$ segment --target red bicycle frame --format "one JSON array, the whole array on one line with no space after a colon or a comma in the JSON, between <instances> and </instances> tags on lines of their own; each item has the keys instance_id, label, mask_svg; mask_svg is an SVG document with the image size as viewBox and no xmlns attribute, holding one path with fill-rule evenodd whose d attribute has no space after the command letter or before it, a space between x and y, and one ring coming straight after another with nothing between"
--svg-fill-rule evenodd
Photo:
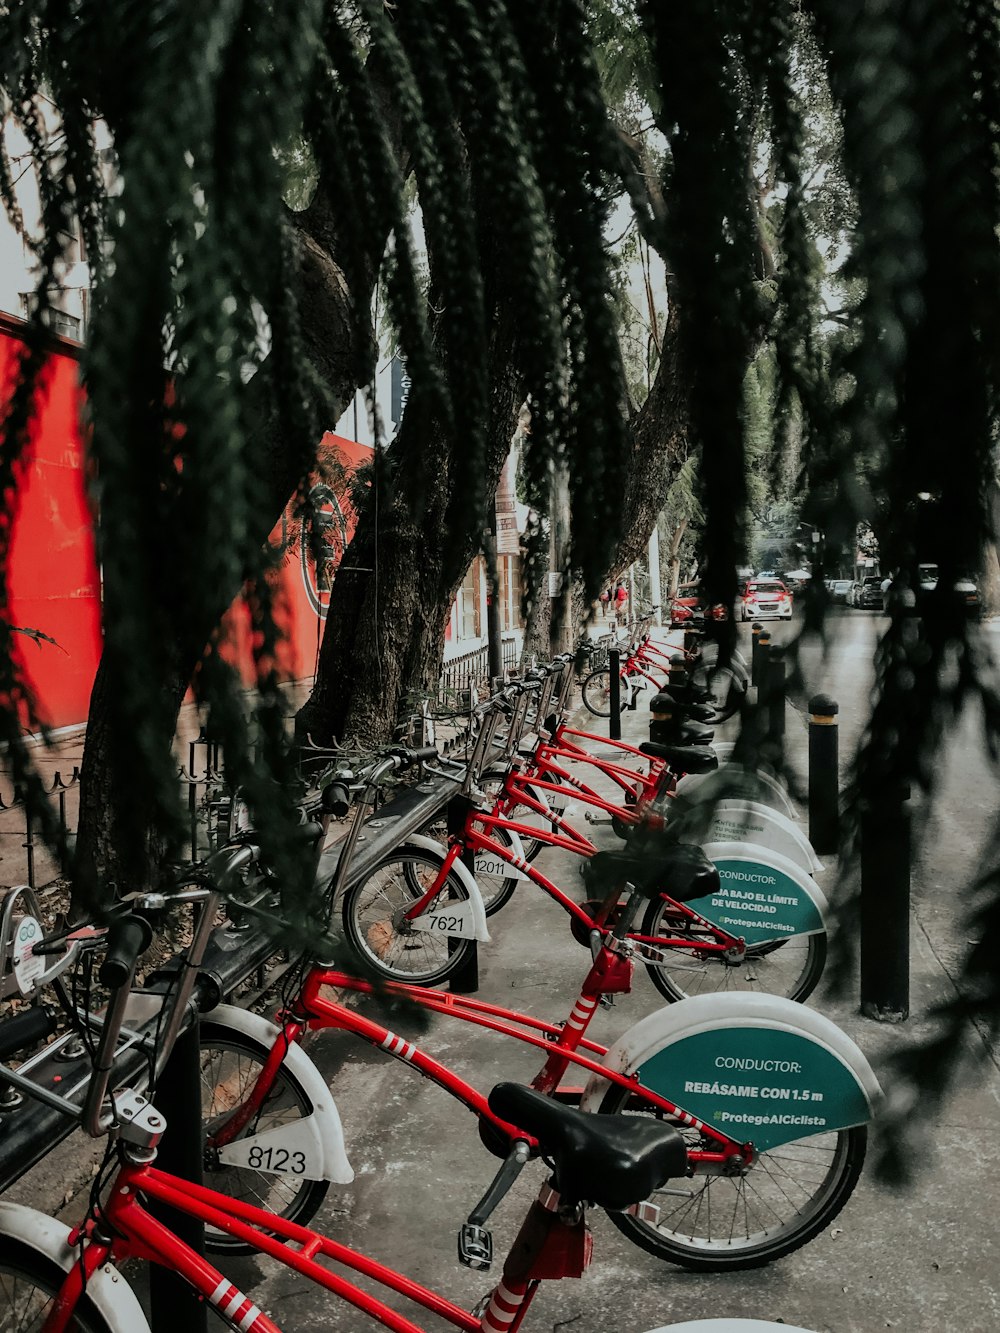
<instances>
[{"instance_id":1,"label":"red bicycle frame","mask_svg":"<svg viewBox=\"0 0 1000 1333\"><path fill-rule=\"evenodd\" d=\"M424 1333L422 1327L316 1261L324 1257L400 1295L466 1333L513 1333L519 1329L541 1279L581 1275L590 1260L590 1236L582 1217L569 1223L558 1214L558 1194L546 1185L530 1209L485 1312L479 1317L396 1271L320 1233L203 1186L176 1178L150 1165L123 1159L97 1221L88 1221L69 1235L69 1244L80 1247L80 1260L69 1269L41 1333L66 1333L91 1275L109 1260L117 1265L131 1258L156 1263L180 1275L239 1333L281 1333L280 1327L224 1275L147 1212L144 1200L157 1200L183 1214L236 1237L346 1301L394 1333Z\"/></svg>"},{"instance_id":2,"label":"red bicycle frame","mask_svg":"<svg viewBox=\"0 0 1000 1333\"><path fill-rule=\"evenodd\" d=\"M563 1101L579 1101L580 1087L561 1085L571 1066L628 1090L632 1107L662 1113L698 1130L717 1147L689 1151L689 1161L703 1170L721 1166L748 1151L728 1135L627 1076L601 1063L608 1049L585 1036L602 996L630 991L633 962L603 945L587 974L567 1022L557 1024L464 995L430 990L404 983L386 982L378 986L336 969L314 966L307 972L300 991L289 1009L276 1016L281 1032L247 1096L207 1141L208 1149L221 1148L234 1140L267 1099L288 1043L302 1039L304 1032L329 1029L350 1033L430 1079L509 1139L521 1138L533 1144L532 1138L493 1114L486 1097L472 1085L399 1034L322 993L324 989L397 997L432 1013L448 1016L514 1039L544 1051L545 1061L530 1086Z\"/></svg>"}]
</instances>

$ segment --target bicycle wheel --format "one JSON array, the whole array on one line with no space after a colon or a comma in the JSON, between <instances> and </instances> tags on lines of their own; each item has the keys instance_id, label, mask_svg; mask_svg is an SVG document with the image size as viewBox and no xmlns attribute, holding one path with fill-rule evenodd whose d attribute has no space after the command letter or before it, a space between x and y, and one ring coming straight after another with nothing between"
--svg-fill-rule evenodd
<instances>
[{"instance_id":1,"label":"bicycle wheel","mask_svg":"<svg viewBox=\"0 0 1000 1333\"><path fill-rule=\"evenodd\" d=\"M203 1021L200 1028L203 1137L218 1131L251 1094L268 1053L268 1046L223 1024ZM319 1212L330 1182L262 1172L249 1166L222 1163L210 1147L205 1153L205 1184L225 1195L259 1207L285 1219L305 1225ZM295 1122L312 1114L313 1102L295 1076L282 1064L259 1111L248 1122L237 1138L245 1138ZM207 1251L228 1254L255 1254L257 1250L226 1232L206 1225L205 1234Z\"/></svg>"},{"instance_id":2,"label":"bicycle wheel","mask_svg":"<svg viewBox=\"0 0 1000 1333\"><path fill-rule=\"evenodd\" d=\"M0 1333L39 1333L49 1316L65 1276L63 1270L47 1256L26 1243L5 1235L2 1239L2 1256L0 1260ZM111 1326L86 1296L80 1302L67 1328L68 1333L112 1333Z\"/></svg>"},{"instance_id":3,"label":"bicycle wheel","mask_svg":"<svg viewBox=\"0 0 1000 1333\"><path fill-rule=\"evenodd\" d=\"M367 878L354 886L345 894L343 908L344 930L349 943L370 969L385 978L430 986L444 980L465 961L473 940L413 928L404 918L405 911L426 892L440 872L442 863L422 849L403 846L388 854ZM459 876L452 872L428 907L427 912L469 901L469 893Z\"/></svg>"},{"instance_id":4,"label":"bicycle wheel","mask_svg":"<svg viewBox=\"0 0 1000 1333\"><path fill-rule=\"evenodd\" d=\"M752 1166L740 1175L709 1175L670 1181L647 1200L660 1210L656 1221L644 1221L632 1214L609 1212L609 1219L629 1240L660 1259L697 1271L729 1271L763 1266L801 1247L831 1223L847 1202L861 1174L867 1145L867 1127L859 1126L795 1140L761 1153ZM601 1104L601 1113L655 1114L643 1110L626 1111L631 1090L612 1085ZM692 1149L710 1146L698 1132L655 1112L679 1129Z\"/></svg>"},{"instance_id":5,"label":"bicycle wheel","mask_svg":"<svg viewBox=\"0 0 1000 1333\"><path fill-rule=\"evenodd\" d=\"M549 832L557 832L556 824L544 815L523 804L518 804L512 808L507 817L512 821ZM480 780L479 785L488 795L496 795L502 790L506 777L505 771L497 769L486 772ZM542 848L548 844L540 838L532 838L521 835L522 847L527 860L532 860ZM556 793L528 787L527 792L543 805L552 808ZM552 776L547 781L558 782L559 778Z\"/></svg>"},{"instance_id":6,"label":"bicycle wheel","mask_svg":"<svg viewBox=\"0 0 1000 1333\"><path fill-rule=\"evenodd\" d=\"M604 668L590 673L584 680L582 686L582 699L584 704L591 713L600 717L610 717L611 713L610 691L611 683L610 669ZM621 682L621 708L625 709L629 696L629 687L624 678Z\"/></svg>"},{"instance_id":7,"label":"bicycle wheel","mask_svg":"<svg viewBox=\"0 0 1000 1333\"><path fill-rule=\"evenodd\" d=\"M700 665L695 670L692 677L693 684L700 689L707 689L709 693L708 703L713 709L716 715L712 722L721 722L733 716L741 707L746 694L747 682L745 677L730 667Z\"/></svg>"},{"instance_id":8,"label":"bicycle wheel","mask_svg":"<svg viewBox=\"0 0 1000 1333\"><path fill-rule=\"evenodd\" d=\"M690 946L664 948L648 945L641 946L644 962L652 982L667 999L673 1001L703 994L730 991L774 994L799 1001L808 997L820 979L826 961L827 941L825 933L772 941L748 947L744 959L738 964L728 961L719 953L706 951L702 946L708 936L679 914L669 900L660 897L650 902L642 926L642 935L691 939Z\"/></svg>"}]
</instances>

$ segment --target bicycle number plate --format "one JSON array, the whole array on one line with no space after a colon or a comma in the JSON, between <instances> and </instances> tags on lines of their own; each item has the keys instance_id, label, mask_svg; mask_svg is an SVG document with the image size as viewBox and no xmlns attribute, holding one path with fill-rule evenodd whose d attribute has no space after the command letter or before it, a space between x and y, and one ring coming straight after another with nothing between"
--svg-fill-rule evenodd
<instances>
[{"instance_id":1,"label":"bicycle number plate","mask_svg":"<svg viewBox=\"0 0 1000 1333\"><path fill-rule=\"evenodd\" d=\"M23 915L14 919L12 962L15 977L21 994L26 996L32 993L38 980L45 971L45 961L43 957L34 955L32 951L35 944L42 939L44 933L40 923L33 915Z\"/></svg>"},{"instance_id":2,"label":"bicycle number plate","mask_svg":"<svg viewBox=\"0 0 1000 1333\"><path fill-rule=\"evenodd\" d=\"M477 878L481 875L503 878L528 879L527 875L497 855L482 852L476 854L474 874Z\"/></svg>"},{"instance_id":3,"label":"bicycle number plate","mask_svg":"<svg viewBox=\"0 0 1000 1333\"><path fill-rule=\"evenodd\" d=\"M459 902L424 914L414 919L410 924L416 929L435 934L465 938L476 938L476 925L471 904L467 902Z\"/></svg>"},{"instance_id":4,"label":"bicycle number plate","mask_svg":"<svg viewBox=\"0 0 1000 1333\"><path fill-rule=\"evenodd\" d=\"M311 1123L311 1116L235 1141L219 1149L219 1161L228 1166L243 1166L265 1173L301 1179L319 1180L324 1178L323 1151Z\"/></svg>"}]
</instances>

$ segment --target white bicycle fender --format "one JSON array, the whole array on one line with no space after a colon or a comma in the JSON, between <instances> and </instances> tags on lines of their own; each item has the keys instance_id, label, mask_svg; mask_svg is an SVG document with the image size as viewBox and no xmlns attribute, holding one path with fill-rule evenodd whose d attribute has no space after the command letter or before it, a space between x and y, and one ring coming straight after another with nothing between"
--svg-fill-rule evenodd
<instances>
[{"instance_id":1,"label":"white bicycle fender","mask_svg":"<svg viewBox=\"0 0 1000 1333\"><path fill-rule=\"evenodd\" d=\"M38 1211L18 1204L0 1201L0 1235L21 1241L43 1254L66 1272L79 1260L79 1251L66 1243L71 1230L65 1224ZM94 1272L87 1284L87 1296L115 1333L149 1333L149 1326L132 1288L113 1265L106 1264Z\"/></svg>"},{"instance_id":2,"label":"white bicycle fender","mask_svg":"<svg viewBox=\"0 0 1000 1333\"><path fill-rule=\"evenodd\" d=\"M696 805L681 815L681 829L687 831L689 818L692 833L698 841L708 840L713 842L752 843L767 848L788 858L810 876L822 871L824 867L802 829L773 807L760 802L738 799L724 799L714 804Z\"/></svg>"},{"instance_id":3,"label":"white bicycle fender","mask_svg":"<svg viewBox=\"0 0 1000 1333\"><path fill-rule=\"evenodd\" d=\"M313 1107L313 1112L295 1123L296 1145L309 1152L311 1161L322 1163L318 1174L309 1173L309 1178L323 1179L338 1184L350 1184L354 1179L354 1173L347 1156L342 1124L338 1109L326 1082L307 1053L296 1043L291 1043L282 1062L307 1092ZM206 1021L220 1024L240 1033L269 1048L280 1038L280 1029L266 1018L235 1006L222 1004L204 1016Z\"/></svg>"},{"instance_id":4,"label":"white bicycle fender","mask_svg":"<svg viewBox=\"0 0 1000 1333\"><path fill-rule=\"evenodd\" d=\"M767 771L749 772L740 765L729 762L712 772L703 774L686 774L677 784L677 793L683 795L690 795L695 788L704 788L701 794L706 797L711 793L725 792L726 778L731 778L736 789L731 793L734 797L761 801L772 804L789 819L798 821L799 817L786 792L776 777Z\"/></svg>"},{"instance_id":5,"label":"white bicycle fender","mask_svg":"<svg viewBox=\"0 0 1000 1333\"><path fill-rule=\"evenodd\" d=\"M784 1333L810 1333L810 1331L783 1323L777 1324L767 1321L723 1318L722 1319L698 1320L662 1327L650 1333L767 1333L772 1330Z\"/></svg>"},{"instance_id":6,"label":"white bicycle fender","mask_svg":"<svg viewBox=\"0 0 1000 1333\"><path fill-rule=\"evenodd\" d=\"M477 941L489 942L490 938L485 909L481 892L474 876L459 857L453 864L452 870L464 884L469 894L470 905L474 926L474 937ZM424 835L416 834L408 836L400 851L409 845L432 854L443 862L447 854L446 849L439 843Z\"/></svg>"},{"instance_id":7,"label":"white bicycle fender","mask_svg":"<svg viewBox=\"0 0 1000 1333\"><path fill-rule=\"evenodd\" d=\"M869 1108L869 1119L882 1098L880 1085L867 1059L852 1039L828 1018L814 1010L782 997L763 994L729 992L694 997L660 1008L635 1024L612 1044L601 1063L608 1068L630 1075L661 1051L691 1037L721 1035L728 1029L751 1029L762 1032L791 1033L826 1051L853 1077ZM607 1080L594 1073L585 1087L579 1104L582 1111L597 1112L609 1086ZM775 1079L779 1076L772 1072L763 1076ZM729 1060L719 1070L731 1068Z\"/></svg>"},{"instance_id":8,"label":"white bicycle fender","mask_svg":"<svg viewBox=\"0 0 1000 1333\"><path fill-rule=\"evenodd\" d=\"M731 933L744 936L749 943L801 934L826 933L830 907L823 892L811 875L790 858L771 848L748 841L703 843L702 850L720 872L720 895L707 895L706 899L689 901L694 910L701 910L699 903L711 902L712 906L705 914L721 925L726 925L725 912L740 919L733 921ZM720 896L730 901L717 906Z\"/></svg>"}]
</instances>

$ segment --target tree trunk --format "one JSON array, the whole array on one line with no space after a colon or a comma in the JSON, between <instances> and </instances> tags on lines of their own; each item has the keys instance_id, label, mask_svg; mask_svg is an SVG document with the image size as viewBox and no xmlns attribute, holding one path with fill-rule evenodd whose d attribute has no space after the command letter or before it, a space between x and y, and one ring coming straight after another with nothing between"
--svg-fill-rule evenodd
<instances>
[{"instance_id":1,"label":"tree trunk","mask_svg":"<svg viewBox=\"0 0 1000 1333\"><path fill-rule=\"evenodd\" d=\"M74 906L91 902L104 884L116 884L122 890L144 887L155 878L162 850L152 832L169 800L143 785L143 775L124 769L110 689L108 663L102 654L92 692L81 773L80 806L74 873ZM337 256L344 242L337 227L335 202L320 188L309 208L291 219L300 233L299 300L303 348L326 391L325 413L336 420L349 404L358 386L369 381L375 341L370 330L360 332L354 305L368 312L386 238L372 234L360 291L351 292ZM268 360L247 386L244 419L252 469L266 482L268 513L259 538L263 544L302 479L303 462L283 436L275 417L270 364ZM180 610L172 641L163 643L162 711L150 723L166 751L173 743L179 709L194 669L218 624L191 625ZM219 588L218 617L220 621L240 587ZM122 791L131 792L128 807L119 798ZM185 539L181 524L176 535L180 544Z\"/></svg>"},{"instance_id":2,"label":"tree trunk","mask_svg":"<svg viewBox=\"0 0 1000 1333\"><path fill-rule=\"evenodd\" d=\"M384 460L378 460L372 491L334 581L313 691L296 716L296 733L323 744L348 739L368 747L388 739L411 691L435 692L443 656L445 626L454 597L480 545L474 536L456 543L447 526L447 510L452 497L452 454L437 422L407 415ZM521 396L513 369L516 324L512 314L495 322L492 352L493 377L485 479L486 493L492 496L511 447ZM400 457L389 488L384 478L395 456ZM411 497L422 496L419 510Z\"/></svg>"},{"instance_id":3,"label":"tree trunk","mask_svg":"<svg viewBox=\"0 0 1000 1333\"><path fill-rule=\"evenodd\" d=\"M687 517L682 517L676 527L672 535L669 560L670 577L669 584L669 596L671 603L676 598L678 589L680 568L680 548L688 522Z\"/></svg>"}]
</instances>

